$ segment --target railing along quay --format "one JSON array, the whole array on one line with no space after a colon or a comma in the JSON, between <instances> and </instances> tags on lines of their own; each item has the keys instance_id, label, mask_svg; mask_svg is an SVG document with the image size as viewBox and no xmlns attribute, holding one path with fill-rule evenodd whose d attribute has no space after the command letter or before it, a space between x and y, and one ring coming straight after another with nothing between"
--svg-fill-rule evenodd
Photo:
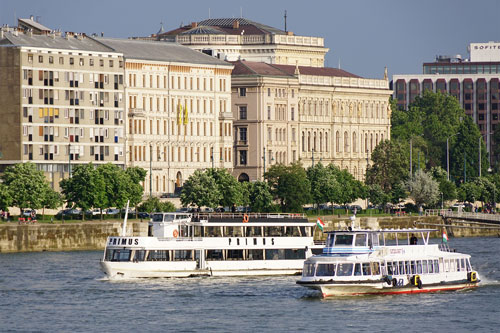
<instances>
[{"instance_id":1,"label":"railing along quay","mask_svg":"<svg viewBox=\"0 0 500 333\"><path fill-rule=\"evenodd\" d=\"M465 212L445 211L440 214L443 218L447 218L467 220L482 221L486 221L490 223L493 223L500 224L500 214L493 214L479 213Z\"/></svg>"}]
</instances>

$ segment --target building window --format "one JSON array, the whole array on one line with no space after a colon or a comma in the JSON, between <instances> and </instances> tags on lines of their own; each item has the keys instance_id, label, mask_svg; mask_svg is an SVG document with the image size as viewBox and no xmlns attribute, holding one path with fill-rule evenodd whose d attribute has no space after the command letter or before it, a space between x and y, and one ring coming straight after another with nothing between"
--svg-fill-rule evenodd
<instances>
[{"instance_id":1,"label":"building window","mask_svg":"<svg viewBox=\"0 0 500 333\"><path fill-rule=\"evenodd\" d=\"M294 107L291 107L291 120L294 121Z\"/></svg>"},{"instance_id":2,"label":"building window","mask_svg":"<svg viewBox=\"0 0 500 333\"><path fill-rule=\"evenodd\" d=\"M270 120L271 120L271 106L268 106L267 109L267 119Z\"/></svg>"},{"instance_id":3,"label":"building window","mask_svg":"<svg viewBox=\"0 0 500 333\"><path fill-rule=\"evenodd\" d=\"M240 128L239 127L239 131L240 141L242 141L246 142L247 140L247 128L242 128L244 127Z\"/></svg>"},{"instance_id":4,"label":"building window","mask_svg":"<svg viewBox=\"0 0 500 333\"><path fill-rule=\"evenodd\" d=\"M267 89L268 93L267 92L268 97L271 97L271 89L269 88Z\"/></svg>"},{"instance_id":5,"label":"building window","mask_svg":"<svg viewBox=\"0 0 500 333\"><path fill-rule=\"evenodd\" d=\"M246 95L246 88L239 88L239 96L241 97L245 97Z\"/></svg>"},{"instance_id":6,"label":"building window","mask_svg":"<svg viewBox=\"0 0 500 333\"><path fill-rule=\"evenodd\" d=\"M247 107L245 106L239 106L239 119L242 120L246 120L247 118Z\"/></svg>"},{"instance_id":7,"label":"building window","mask_svg":"<svg viewBox=\"0 0 500 333\"><path fill-rule=\"evenodd\" d=\"M243 150L239 151L239 164L242 165L246 165L247 163L247 152L246 150Z\"/></svg>"},{"instance_id":8,"label":"building window","mask_svg":"<svg viewBox=\"0 0 500 333\"><path fill-rule=\"evenodd\" d=\"M41 63L43 63L43 57L41 54L38 58L38 62Z\"/></svg>"}]
</instances>

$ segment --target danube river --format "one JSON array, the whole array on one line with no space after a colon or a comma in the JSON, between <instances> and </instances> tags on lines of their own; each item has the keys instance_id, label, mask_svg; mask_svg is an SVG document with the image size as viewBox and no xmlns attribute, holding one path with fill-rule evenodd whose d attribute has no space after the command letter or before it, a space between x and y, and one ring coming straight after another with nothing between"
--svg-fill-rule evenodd
<instances>
[{"instance_id":1,"label":"danube river","mask_svg":"<svg viewBox=\"0 0 500 333\"><path fill-rule=\"evenodd\" d=\"M480 287L469 291L408 295L356 297L323 300L314 292L294 284L298 277L154 279L113 282L104 279L99 267L100 252L57 252L0 254L0 332L146 332L153 331L200 332L259 332L263 331L282 332L299 331L316 332L322 331L385 332L498 332L500 323L500 238L462 238L450 240L450 245L462 252L472 254L473 267L478 270L483 281Z\"/></svg>"}]
</instances>

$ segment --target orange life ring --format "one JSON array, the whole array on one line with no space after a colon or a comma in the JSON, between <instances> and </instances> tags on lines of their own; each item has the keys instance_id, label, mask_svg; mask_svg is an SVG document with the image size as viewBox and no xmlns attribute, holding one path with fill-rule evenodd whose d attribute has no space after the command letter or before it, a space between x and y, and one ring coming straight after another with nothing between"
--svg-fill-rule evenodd
<instances>
[{"instance_id":1,"label":"orange life ring","mask_svg":"<svg viewBox=\"0 0 500 333\"><path fill-rule=\"evenodd\" d=\"M249 222L249 216L246 214L244 214L243 217L243 223L245 223Z\"/></svg>"},{"instance_id":2,"label":"orange life ring","mask_svg":"<svg viewBox=\"0 0 500 333\"><path fill-rule=\"evenodd\" d=\"M177 238L179 234L177 229L176 228L173 232L173 237L176 238Z\"/></svg>"}]
</instances>

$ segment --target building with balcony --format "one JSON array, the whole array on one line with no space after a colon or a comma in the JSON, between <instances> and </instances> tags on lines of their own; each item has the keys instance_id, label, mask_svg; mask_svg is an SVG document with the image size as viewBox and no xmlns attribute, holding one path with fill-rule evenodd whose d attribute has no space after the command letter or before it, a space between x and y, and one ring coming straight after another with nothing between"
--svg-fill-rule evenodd
<instances>
[{"instance_id":1,"label":"building with balcony","mask_svg":"<svg viewBox=\"0 0 500 333\"><path fill-rule=\"evenodd\" d=\"M233 153L231 99L231 72L233 65L178 44L126 39L95 38L99 43L123 55L125 62L124 70L125 82L125 105L127 112L126 131L127 135L126 166L138 166L148 170L145 186L145 193L155 196L165 193L178 193L184 182L195 170L213 167L233 169Z\"/></svg>"},{"instance_id":2,"label":"building with balcony","mask_svg":"<svg viewBox=\"0 0 500 333\"><path fill-rule=\"evenodd\" d=\"M264 172L272 165L278 163L288 164L300 160L307 167L319 162L326 164L332 163L343 169L347 169L356 179L363 180L372 151L379 142L390 137L390 116L389 97L392 93L387 79L366 79L340 69L270 64L246 61L236 61L232 76L232 107L234 118L235 162L233 174L241 181L262 179Z\"/></svg>"},{"instance_id":3,"label":"building with balcony","mask_svg":"<svg viewBox=\"0 0 500 333\"><path fill-rule=\"evenodd\" d=\"M324 67L324 58L329 49L324 46L324 39L320 37L299 36L291 32L272 27L243 18L220 18L218 19L208 19L165 32L161 29L158 33L147 37L139 37L154 40L175 42L223 60L231 61L244 60L277 64L283 64L318 67Z\"/></svg>"},{"instance_id":4,"label":"building with balcony","mask_svg":"<svg viewBox=\"0 0 500 333\"><path fill-rule=\"evenodd\" d=\"M400 108L405 109L419 96L426 90L445 93L455 96L466 113L472 117L478 125L486 144L487 150L490 156L490 164L499 159L491 154L496 144L493 140L493 133L499 125L500 103L500 43L496 42L487 43L471 43L468 48L470 55L470 59L462 59L461 55L449 56L437 56L435 62L423 63L423 74L403 74L393 75L392 83L395 98Z\"/></svg>"},{"instance_id":5,"label":"building with balcony","mask_svg":"<svg viewBox=\"0 0 500 333\"><path fill-rule=\"evenodd\" d=\"M2 117L0 124L0 170L17 163L32 162L36 164L39 170L43 170L55 189L58 189L60 179L67 177L73 164L91 162L98 164L109 162L124 167L125 129L125 110L123 76L124 70L123 55L81 34L42 33L38 35L29 29L24 32L3 26L0 30L0 113Z\"/></svg>"}]
</instances>

